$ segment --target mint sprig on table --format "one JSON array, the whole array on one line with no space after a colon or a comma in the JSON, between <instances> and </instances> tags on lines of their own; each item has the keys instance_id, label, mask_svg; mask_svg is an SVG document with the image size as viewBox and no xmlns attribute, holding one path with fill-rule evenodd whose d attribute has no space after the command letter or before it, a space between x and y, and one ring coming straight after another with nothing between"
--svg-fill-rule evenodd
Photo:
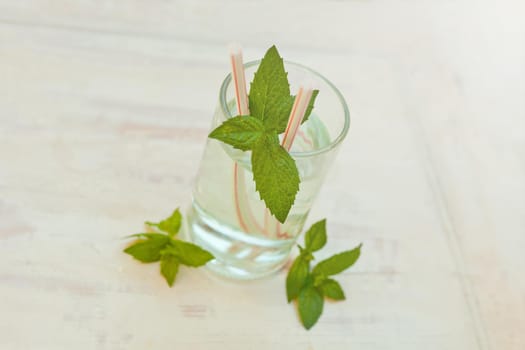
<instances>
[{"instance_id":1,"label":"mint sprig on table","mask_svg":"<svg viewBox=\"0 0 525 350\"><path fill-rule=\"evenodd\" d=\"M126 248L124 252L132 256L136 259L144 263L150 263L160 261L160 271L170 287L174 284L178 270L180 265L195 267L203 266L215 257L211 253L194 244L176 239L175 237L179 232L182 222L182 216L178 208L171 214L171 216L157 223L147 221L145 224L151 229L157 232L140 233L129 236L137 239L134 243Z\"/></svg>"},{"instance_id":2,"label":"mint sprig on table","mask_svg":"<svg viewBox=\"0 0 525 350\"><path fill-rule=\"evenodd\" d=\"M272 46L266 53L259 66L250 85L249 100L250 116L238 116L228 119L210 133L209 137L223 142L243 151L252 151L251 163L256 189L269 210L280 222L284 223L295 200L296 195L299 189L300 180L298 170L295 162L286 149L280 145L278 135L284 132L286 128L295 97L291 95L287 74L284 68L284 63L276 47ZM306 122L314 107L314 103L319 91L315 89L302 122Z\"/></svg>"},{"instance_id":3,"label":"mint sprig on table","mask_svg":"<svg viewBox=\"0 0 525 350\"><path fill-rule=\"evenodd\" d=\"M340 273L353 265L358 260L362 244L351 250L342 252L320 262L310 271L310 263L314 258L313 253L318 251L325 246L327 241L326 230L326 218L314 224L305 234L305 239L304 248L298 245L300 253L293 263L288 273L286 281L286 289L288 302L297 299L297 304L300 318L303 325L308 330L317 322L323 311L324 299L327 298L334 300L344 300L345 296L344 292L340 284L335 280L329 277Z\"/></svg>"}]
</instances>

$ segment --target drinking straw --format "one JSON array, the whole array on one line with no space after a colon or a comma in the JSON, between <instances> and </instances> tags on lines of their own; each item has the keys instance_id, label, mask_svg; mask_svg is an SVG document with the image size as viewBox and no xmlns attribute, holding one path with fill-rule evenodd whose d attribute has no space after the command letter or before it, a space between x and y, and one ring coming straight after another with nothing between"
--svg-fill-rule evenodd
<instances>
[{"instance_id":1,"label":"drinking straw","mask_svg":"<svg viewBox=\"0 0 525 350\"><path fill-rule=\"evenodd\" d=\"M231 43L229 46L230 56L230 60L232 71L232 75L235 88L237 107L239 115L249 115L248 95L247 95L245 74L243 62L242 50L241 46L237 43Z\"/></svg>"},{"instance_id":2,"label":"drinking straw","mask_svg":"<svg viewBox=\"0 0 525 350\"><path fill-rule=\"evenodd\" d=\"M291 148L296 135L298 131L304 116L312 95L313 90L310 85L302 85L299 89L294 102L285 132L282 142L282 146L289 151Z\"/></svg>"},{"instance_id":3,"label":"drinking straw","mask_svg":"<svg viewBox=\"0 0 525 350\"><path fill-rule=\"evenodd\" d=\"M245 174L235 161L234 168L234 198L236 214L239 220L239 224L245 232L249 232L254 229L265 233L265 230L259 226L251 211L247 197L245 185ZM233 43L229 45L231 67L237 106L238 114L244 116L249 115L249 107L242 53L242 48L238 43Z\"/></svg>"}]
</instances>

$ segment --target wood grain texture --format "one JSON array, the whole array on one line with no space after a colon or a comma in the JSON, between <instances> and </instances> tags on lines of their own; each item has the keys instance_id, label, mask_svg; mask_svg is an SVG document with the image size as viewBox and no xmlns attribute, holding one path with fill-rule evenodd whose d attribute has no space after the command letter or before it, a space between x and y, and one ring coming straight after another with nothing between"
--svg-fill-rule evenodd
<instances>
[{"instance_id":1,"label":"wood grain texture","mask_svg":"<svg viewBox=\"0 0 525 350\"><path fill-rule=\"evenodd\" d=\"M0 301L0 349L144 349L170 347L200 349L442 349L521 350L525 348L525 132L525 42L524 5L519 2L336 1L291 3L236 1L0 1ZM302 62L323 73L338 86L351 104L352 127L309 218L311 222L327 216L329 237L325 255L364 242L363 255L357 266L340 277L348 298L345 303L328 303L320 322L309 333L302 329L292 306L285 303L284 271L272 278L248 283L227 282L200 270L181 269L176 286L168 289L154 265L140 265L122 253L122 236L138 230L144 218L158 219L179 205L189 205L193 178L198 166L221 81L228 69L225 44L233 39L244 43L246 58L257 58L274 42L287 59Z\"/></svg>"}]
</instances>

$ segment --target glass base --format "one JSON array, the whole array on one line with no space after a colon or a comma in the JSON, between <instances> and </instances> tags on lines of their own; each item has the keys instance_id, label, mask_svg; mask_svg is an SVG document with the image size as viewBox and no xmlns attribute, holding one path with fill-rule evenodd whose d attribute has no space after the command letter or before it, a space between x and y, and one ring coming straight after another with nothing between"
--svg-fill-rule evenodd
<instances>
[{"instance_id":1,"label":"glass base","mask_svg":"<svg viewBox=\"0 0 525 350\"><path fill-rule=\"evenodd\" d=\"M206 264L209 270L224 277L243 280L251 280L265 277L278 272L286 263L296 239L273 239L257 235L251 235L221 222L208 214L194 202L188 213L188 235L191 241L212 253L216 259Z\"/></svg>"},{"instance_id":2,"label":"glass base","mask_svg":"<svg viewBox=\"0 0 525 350\"><path fill-rule=\"evenodd\" d=\"M264 278L272 275L276 273L281 270L286 263L287 259L281 265L277 266L272 270L259 271L255 271L251 269L240 267L219 261L220 260L215 259L207 264L206 268L213 273L222 277L238 280L252 280Z\"/></svg>"}]
</instances>

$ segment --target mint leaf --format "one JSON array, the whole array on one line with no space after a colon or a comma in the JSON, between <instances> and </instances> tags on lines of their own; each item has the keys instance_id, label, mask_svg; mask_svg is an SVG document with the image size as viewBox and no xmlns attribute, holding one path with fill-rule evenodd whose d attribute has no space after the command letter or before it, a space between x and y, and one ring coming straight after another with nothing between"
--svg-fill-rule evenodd
<instances>
[{"instance_id":1,"label":"mint leaf","mask_svg":"<svg viewBox=\"0 0 525 350\"><path fill-rule=\"evenodd\" d=\"M314 259L312 253L319 250L325 246L327 240L326 231L326 218L313 224L305 234L305 247L298 246L300 254L291 267L286 279L286 288L288 301L297 298L297 304L300 318L303 325L306 329L310 329L318 320L323 312L324 298L329 298L335 300L344 300L345 296L344 292L340 284L335 280L327 277L341 272L354 264L359 259L362 244L351 250L340 253L320 262L309 273L309 262Z\"/></svg>"},{"instance_id":2,"label":"mint leaf","mask_svg":"<svg viewBox=\"0 0 525 350\"><path fill-rule=\"evenodd\" d=\"M177 208L172 214L171 216L163 220L158 223L148 222L147 220L146 224L153 227L157 227L160 230L167 233L171 237L176 235L180 229L182 220L182 217L179 209Z\"/></svg>"},{"instance_id":3,"label":"mint leaf","mask_svg":"<svg viewBox=\"0 0 525 350\"><path fill-rule=\"evenodd\" d=\"M285 73L283 60L280 56L276 47L272 46L266 53L260 63L250 87L249 100L249 106L251 115L263 121L266 129L280 133L285 130L293 102L290 98L290 90L286 71Z\"/></svg>"},{"instance_id":4,"label":"mint leaf","mask_svg":"<svg viewBox=\"0 0 525 350\"><path fill-rule=\"evenodd\" d=\"M193 267L198 267L206 264L206 263L214 258L212 254L196 245L191 243L178 240L173 240L168 247L164 250L163 254L170 254L176 257L182 264Z\"/></svg>"},{"instance_id":5,"label":"mint leaf","mask_svg":"<svg viewBox=\"0 0 525 350\"><path fill-rule=\"evenodd\" d=\"M190 266L196 267L201 266L213 258L213 255L207 251L191 243L177 240L174 237L180 229L182 221L182 215L177 208L170 217L157 223L146 222L147 225L157 228L167 234L157 233L140 233L127 236L127 238L139 238L135 242L124 250L124 252L145 263L155 262L160 260L160 272L167 282L170 287L174 284L179 267L181 263Z\"/></svg>"},{"instance_id":6,"label":"mint leaf","mask_svg":"<svg viewBox=\"0 0 525 350\"><path fill-rule=\"evenodd\" d=\"M298 300L298 308L300 317L303 325L306 329L310 329L317 321L321 315L323 310L324 301L323 297L317 289L311 285L302 290L299 295Z\"/></svg>"},{"instance_id":7,"label":"mint leaf","mask_svg":"<svg viewBox=\"0 0 525 350\"><path fill-rule=\"evenodd\" d=\"M309 262L300 254L295 260L290 269L287 276L286 283L287 300L290 302L298 296L301 290L305 284L309 271Z\"/></svg>"},{"instance_id":8,"label":"mint leaf","mask_svg":"<svg viewBox=\"0 0 525 350\"><path fill-rule=\"evenodd\" d=\"M264 127L261 120L251 116L237 116L227 120L209 134L209 137L219 140L243 151L250 150L259 139L264 131Z\"/></svg>"},{"instance_id":9,"label":"mint leaf","mask_svg":"<svg viewBox=\"0 0 525 350\"><path fill-rule=\"evenodd\" d=\"M223 142L243 151L252 151L252 160L253 177L256 185L256 189L269 210L280 222L284 223L295 200L299 187L300 180L296 164L285 149L280 146L277 135L285 131L295 97L290 95L290 88L283 61L276 47L272 46L266 53L259 65L250 86L249 100L250 116L237 116L226 121L210 133L209 137ZM312 111L314 103L319 91L314 89L302 122L306 121Z\"/></svg>"},{"instance_id":10,"label":"mint leaf","mask_svg":"<svg viewBox=\"0 0 525 350\"><path fill-rule=\"evenodd\" d=\"M312 274L317 275L321 275L328 276L337 274L345 270L354 264L358 259L360 255L360 249L362 245L360 245L352 250L343 252L335 255L329 258L318 263L313 269Z\"/></svg>"},{"instance_id":11,"label":"mint leaf","mask_svg":"<svg viewBox=\"0 0 525 350\"><path fill-rule=\"evenodd\" d=\"M318 287L324 296L330 298L334 300L344 300L345 298L344 292L338 282L332 279L325 279Z\"/></svg>"},{"instance_id":12,"label":"mint leaf","mask_svg":"<svg viewBox=\"0 0 525 350\"><path fill-rule=\"evenodd\" d=\"M178 259L173 254L166 253L164 249L161 255L161 261L160 263L161 273L165 278L169 286L172 287L174 283L179 267L179 263Z\"/></svg>"},{"instance_id":13,"label":"mint leaf","mask_svg":"<svg viewBox=\"0 0 525 350\"><path fill-rule=\"evenodd\" d=\"M306 110L305 113L305 114L301 123L303 123L307 121L314 107L314 104L317 96L319 92L319 90L313 90L312 93L312 95Z\"/></svg>"},{"instance_id":14,"label":"mint leaf","mask_svg":"<svg viewBox=\"0 0 525 350\"><path fill-rule=\"evenodd\" d=\"M319 221L312 225L310 229L306 232L305 237L305 243L306 249L310 251L310 252L314 252L320 250L325 245L327 240L326 233L326 219L322 219L324 220Z\"/></svg>"},{"instance_id":15,"label":"mint leaf","mask_svg":"<svg viewBox=\"0 0 525 350\"><path fill-rule=\"evenodd\" d=\"M283 98L280 102L276 102L273 107L274 113L266 119L264 123L266 130L273 131L279 134L283 133L286 129L291 111L292 109L294 100L289 98Z\"/></svg>"},{"instance_id":16,"label":"mint leaf","mask_svg":"<svg viewBox=\"0 0 525 350\"><path fill-rule=\"evenodd\" d=\"M149 236L147 240L140 240L134 244L125 249L124 252L132 256L138 260L146 263L155 262L160 260L160 253L163 248L167 245L169 241L169 237L164 235Z\"/></svg>"},{"instance_id":17,"label":"mint leaf","mask_svg":"<svg viewBox=\"0 0 525 350\"><path fill-rule=\"evenodd\" d=\"M298 171L294 161L286 150L279 144L277 135L273 133L269 133L262 136L253 149L251 160L254 180L256 185L256 189L259 193L261 198L265 202L266 206L275 217L282 223L284 223L293 204L297 193L299 189L300 180Z\"/></svg>"}]
</instances>

